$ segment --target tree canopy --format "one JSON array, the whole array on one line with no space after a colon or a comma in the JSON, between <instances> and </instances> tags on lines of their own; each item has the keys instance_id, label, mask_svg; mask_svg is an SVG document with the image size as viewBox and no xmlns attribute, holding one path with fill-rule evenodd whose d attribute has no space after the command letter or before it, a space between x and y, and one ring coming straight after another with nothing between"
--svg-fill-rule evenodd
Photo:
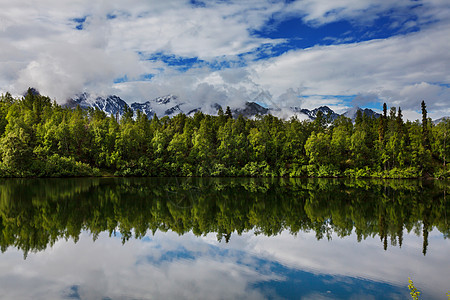
<instances>
[{"instance_id":1,"label":"tree canopy","mask_svg":"<svg viewBox=\"0 0 450 300\"><path fill-rule=\"evenodd\" d=\"M15 99L8 93L0 97L0 177L27 177L96 176L107 174L119 176L226 176L297 177L301 176L318 177L358 177L403 178L427 176L449 177L449 170L446 162L450 154L449 132L450 120L445 119L435 126L426 116L426 106L422 101L423 121L403 121L401 108L391 107L389 115L385 104L380 119L359 112L355 122L343 116L332 121L322 115L313 121L301 121L294 117L289 120L283 120L271 115L266 115L251 119L233 115L228 106L225 113L220 109L217 116L208 115L198 112L191 116L180 114L172 118L155 116L150 120L142 111L135 115L129 109L120 120L115 116L108 116L100 110L62 107L46 97L29 91L22 99Z\"/></svg>"}]
</instances>

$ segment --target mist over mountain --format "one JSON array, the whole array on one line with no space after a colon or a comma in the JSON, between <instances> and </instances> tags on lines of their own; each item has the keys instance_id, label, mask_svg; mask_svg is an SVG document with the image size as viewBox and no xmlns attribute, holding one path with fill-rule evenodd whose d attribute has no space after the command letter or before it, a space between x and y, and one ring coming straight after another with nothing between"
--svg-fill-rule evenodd
<instances>
[{"instance_id":1,"label":"mist over mountain","mask_svg":"<svg viewBox=\"0 0 450 300\"><path fill-rule=\"evenodd\" d=\"M176 95L170 94L141 102L134 102L129 106L126 101L115 95L103 96L94 95L87 93L83 93L75 96L67 101L66 106L73 108L79 105L81 108L86 109L90 107L99 109L109 115L121 117L125 111L126 107L129 107L136 116L138 110L144 113L151 119L155 114L160 117L165 116L174 116L180 113L190 116L199 111L206 113L216 114L221 107L224 112L226 108L217 103L210 104L203 107L193 108L182 101ZM340 115L327 106L323 106L310 110L294 106L287 109L281 109L277 107L266 107L262 105L267 103L268 95L260 94L254 99L258 101L249 101L240 107L231 107L232 114L236 117L241 114L246 118L252 118L258 115L263 115L270 114L285 119L295 116L301 119L314 120L320 112L332 122ZM356 117L357 112L360 111L368 116L377 118L381 115L371 109L355 107L342 114L354 121Z\"/></svg>"},{"instance_id":2,"label":"mist over mountain","mask_svg":"<svg viewBox=\"0 0 450 300\"><path fill-rule=\"evenodd\" d=\"M94 96L87 93L82 93L68 100L66 106L74 108L79 105L82 108L86 109L90 107L94 108L98 108L100 110L104 112L108 115L117 115L121 116L123 115L128 104L123 100L119 97L114 95L107 96L106 98L99 96Z\"/></svg>"},{"instance_id":3,"label":"mist over mountain","mask_svg":"<svg viewBox=\"0 0 450 300\"><path fill-rule=\"evenodd\" d=\"M323 115L327 117L329 116L330 117L330 121L333 121L340 115L336 113L331 109L327 106L321 106L321 107L313 109L313 110L304 109L300 109L300 112L305 114L312 120L314 120L316 118L319 111L323 113Z\"/></svg>"},{"instance_id":4,"label":"mist over mountain","mask_svg":"<svg viewBox=\"0 0 450 300\"><path fill-rule=\"evenodd\" d=\"M350 118L353 122L356 118L357 112L360 110L363 116L364 114L369 117L373 117L373 116L377 118L381 116L381 114L377 113L374 111L370 109L366 108L363 109L359 107L354 107L343 114L344 116Z\"/></svg>"},{"instance_id":5,"label":"mist over mountain","mask_svg":"<svg viewBox=\"0 0 450 300\"><path fill-rule=\"evenodd\" d=\"M433 120L433 124L437 125L438 124L447 120L450 120L450 117L443 117L435 120Z\"/></svg>"}]
</instances>

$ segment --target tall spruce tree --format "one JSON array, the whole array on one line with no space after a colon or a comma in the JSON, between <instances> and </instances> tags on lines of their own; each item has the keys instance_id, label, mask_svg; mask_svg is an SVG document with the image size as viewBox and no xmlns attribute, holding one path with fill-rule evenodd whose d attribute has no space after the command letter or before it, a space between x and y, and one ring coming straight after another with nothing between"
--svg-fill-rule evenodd
<instances>
[{"instance_id":1,"label":"tall spruce tree","mask_svg":"<svg viewBox=\"0 0 450 300\"><path fill-rule=\"evenodd\" d=\"M387 106L385 102L383 105L383 114L379 119L378 129L379 141L384 144L385 137L386 131L386 124Z\"/></svg>"},{"instance_id":2,"label":"tall spruce tree","mask_svg":"<svg viewBox=\"0 0 450 300\"><path fill-rule=\"evenodd\" d=\"M421 103L422 117L422 133L423 145L425 149L430 150L430 143L428 129L428 122L426 106L424 99Z\"/></svg>"}]
</instances>

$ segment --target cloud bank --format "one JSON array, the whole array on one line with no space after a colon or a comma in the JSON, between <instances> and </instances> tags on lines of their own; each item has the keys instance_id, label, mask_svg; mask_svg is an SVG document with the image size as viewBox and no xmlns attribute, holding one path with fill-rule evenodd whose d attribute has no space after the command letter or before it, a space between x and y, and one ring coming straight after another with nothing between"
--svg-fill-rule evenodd
<instances>
[{"instance_id":1,"label":"cloud bank","mask_svg":"<svg viewBox=\"0 0 450 300\"><path fill-rule=\"evenodd\" d=\"M306 108L327 105L340 112L354 105L363 105L378 109L384 101L390 106L401 106L406 117L418 118L419 103L425 99L431 117L450 116L450 4L446 0L400 1L351 0L333 1L185 1L95 1L80 0L68 3L54 0L46 0L31 4L28 0L2 1L0 16L0 91L21 94L31 85L61 103L75 94L85 91L101 94L117 94L129 102L146 100L167 94L176 94L184 101L196 107L215 102L233 106L253 99L263 91L273 97L265 104L279 107L298 106ZM283 27L286 21L292 21L295 26ZM346 32L337 32L344 27Z\"/></svg>"}]
</instances>

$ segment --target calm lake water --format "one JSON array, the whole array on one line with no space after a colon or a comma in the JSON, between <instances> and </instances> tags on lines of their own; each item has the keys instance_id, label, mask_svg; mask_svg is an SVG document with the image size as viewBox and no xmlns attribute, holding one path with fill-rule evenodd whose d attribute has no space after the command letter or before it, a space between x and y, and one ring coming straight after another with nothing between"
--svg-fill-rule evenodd
<instances>
[{"instance_id":1,"label":"calm lake water","mask_svg":"<svg viewBox=\"0 0 450 300\"><path fill-rule=\"evenodd\" d=\"M438 181L381 181L306 179L263 179L92 178L86 179L48 179L0 180L0 299L409 299L408 277L412 278L424 299L447 299L446 294L450 286L450 184Z\"/></svg>"}]
</instances>

